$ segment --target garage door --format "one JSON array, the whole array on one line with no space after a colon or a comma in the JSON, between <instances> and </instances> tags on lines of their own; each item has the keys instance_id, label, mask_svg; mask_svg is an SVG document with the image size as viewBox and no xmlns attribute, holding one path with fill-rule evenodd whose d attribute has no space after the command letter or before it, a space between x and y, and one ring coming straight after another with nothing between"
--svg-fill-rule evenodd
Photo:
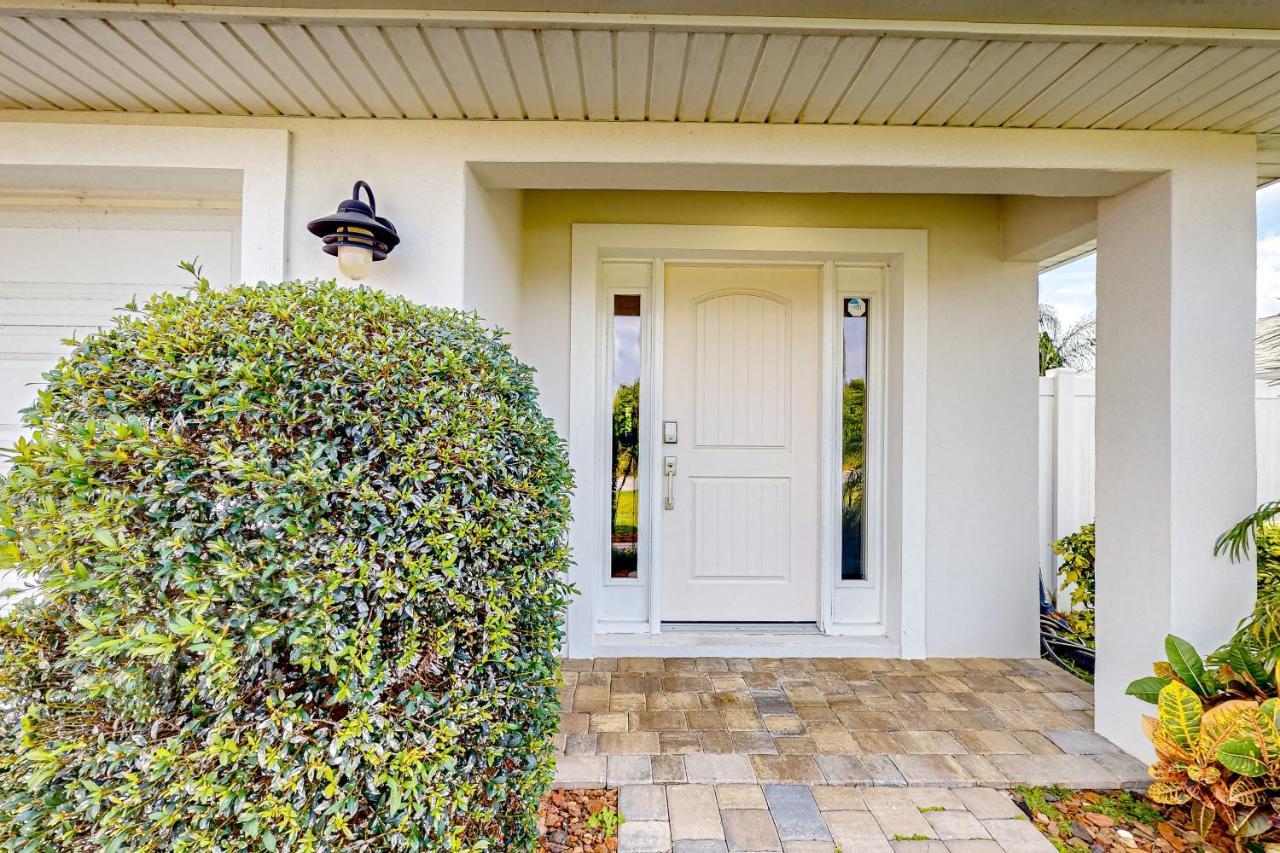
<instances>
[{"instance_id":1,"label":"garage door","mask_svg":"<svg viewBox=\"0 0 1280 853\"><path fill-rule=\"evenodd\" d=\"M69 348L62 342L109 324L110 318L134 297L140 303L157 292L189 286L191 277L176 266L180 261L197 259L214 285L228 284L238 278L239 215L233 212L137 211L114 209L28 211L0 210L0 348L0 446L10 447L20 432L20 410L33 401L43 373Z\"/></svg>"}]
</instances>

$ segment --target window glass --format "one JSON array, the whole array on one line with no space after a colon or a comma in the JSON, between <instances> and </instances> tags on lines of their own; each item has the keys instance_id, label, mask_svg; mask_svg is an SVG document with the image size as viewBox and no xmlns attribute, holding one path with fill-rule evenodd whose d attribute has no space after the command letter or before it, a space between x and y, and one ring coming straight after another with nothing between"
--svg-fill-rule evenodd
<instances>
[{"instance_id":1,"label":"window glass","mask_svg":"<svg viewBox=\"0 0 1280 853\"><path fill-rule=\"evenodd\" d=\"M865 561L865 516L864 509L868 340L870 300L862 298L845 298L842 303L843 363L841 498L840 574L841 580L862 580L866 578Z\"/></svg>"},{"instance_id":2,"label":"window glass","mask_svg":"<svg viewBox=\"0 0 1280 853\"><path fill-rule=\"evenodd\" d=\"M640 498L639 479L639 460L641 423L640 400L640 358L641 296L637 294L618 294L613 297L612 337L613 345L612 384L612 471L611 486L610 577L615 578L638 578L638 529Z\"/></svg>"}]
</instances>

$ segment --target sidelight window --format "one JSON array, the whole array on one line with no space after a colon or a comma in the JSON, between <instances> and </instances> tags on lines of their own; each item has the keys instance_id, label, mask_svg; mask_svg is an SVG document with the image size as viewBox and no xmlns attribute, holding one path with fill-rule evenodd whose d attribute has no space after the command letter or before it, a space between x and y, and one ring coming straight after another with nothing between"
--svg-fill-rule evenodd
<instances>
[{"instance_id":1,"label":"sidelight window","mask_svg":"<svg viewBox=\"0 0 1280 853\"><path fill-rule=\"evenodd\" d=\"M843 365L841 413L840 579L846 581L866 579L866 470L869 331L871 300L859 297L849 297L842 300Z\"/></svg>"},{"instance_id":2,"label":"sidelight window","mask_svg":"<svg viewBox=\"0 0 1280 853\"><path fill-rule=\"evenodd\" d=\"M611 460L612 470L611 485L610 578L637 578L639 541L641 416L640 396L641 348L641 294L615 294L612 298L612 321L611 332L612 354Z\"/></svg>"}]
</instances>

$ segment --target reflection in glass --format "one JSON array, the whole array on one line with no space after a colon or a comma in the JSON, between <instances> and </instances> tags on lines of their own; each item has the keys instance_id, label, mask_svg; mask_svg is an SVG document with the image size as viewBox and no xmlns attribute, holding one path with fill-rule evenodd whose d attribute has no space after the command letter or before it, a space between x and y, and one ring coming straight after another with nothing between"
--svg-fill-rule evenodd
<instances>
[{"instance_id":1,"label":"reflection in glass","mask_svg":"<svg viewBox=\"0 0 1280 853\"><path fill-rule=\"evenodd\" d=\"M613 345L612 467L611 490L611 551L610 574L611 578L636 578L638 574L637 548L638 544L640 416L640 355L641 295L619 294L613 297L612 335Z\"/></svg>"},{"instance_id":2,"label":"reflection in glass","mask_svg":"<svg viewBox=\"0 0 1280 853\"><path fill-rule=\"evenodd\" d=\"M842 580L865 580L864 511L867 375L869 300L860 298L845 298L842 306L843 348L842 455L841 480L842 485L840 563Z\"/></svg>"}]
</instances>

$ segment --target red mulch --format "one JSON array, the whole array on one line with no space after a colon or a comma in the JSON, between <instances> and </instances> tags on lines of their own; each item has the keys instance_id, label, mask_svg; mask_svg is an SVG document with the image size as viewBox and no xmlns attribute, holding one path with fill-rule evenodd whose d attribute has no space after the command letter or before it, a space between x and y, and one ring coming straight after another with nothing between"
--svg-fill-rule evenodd
<instances>
[{"instance_id":1,"label":"red mulch","mask_svg":"<svg viewBox=\"0 0 1280 853\"><path fill-rule=\"evenodd\" d=\"M1166 853L1233 851L1237 846L1221 823L1216 823L1207 839L1200 837L1192 828L1189 808L1185 806L1169 806L1152 803L1139 794L1133 796L1146 802L1161 814L1161 819L1144 822L1132 819L1110 817L1097 811L1098 803L1117 792L1097 791L1073 791L1061 799L1047 798L1058 814L1054 816L1030 809L1015 791L1014 797L1042 832L1062 848L1101 853L1109 851L1159 851Z\"/></svg>"},{"instance_id":2,"label":"red mulch","mask_svg":"<svg viewBox=\"0 0 1280 853\"><path fill-rule=\"evenodd\" d=\"M617 853L617 835L606 838L603 830L587 828L587 823L591 815L606 809L618 810L618 791L614 789L553 790L545 798L540 810L540 824L542 831L540 850L544 853Z\"/></svg>"}]
</instances>

